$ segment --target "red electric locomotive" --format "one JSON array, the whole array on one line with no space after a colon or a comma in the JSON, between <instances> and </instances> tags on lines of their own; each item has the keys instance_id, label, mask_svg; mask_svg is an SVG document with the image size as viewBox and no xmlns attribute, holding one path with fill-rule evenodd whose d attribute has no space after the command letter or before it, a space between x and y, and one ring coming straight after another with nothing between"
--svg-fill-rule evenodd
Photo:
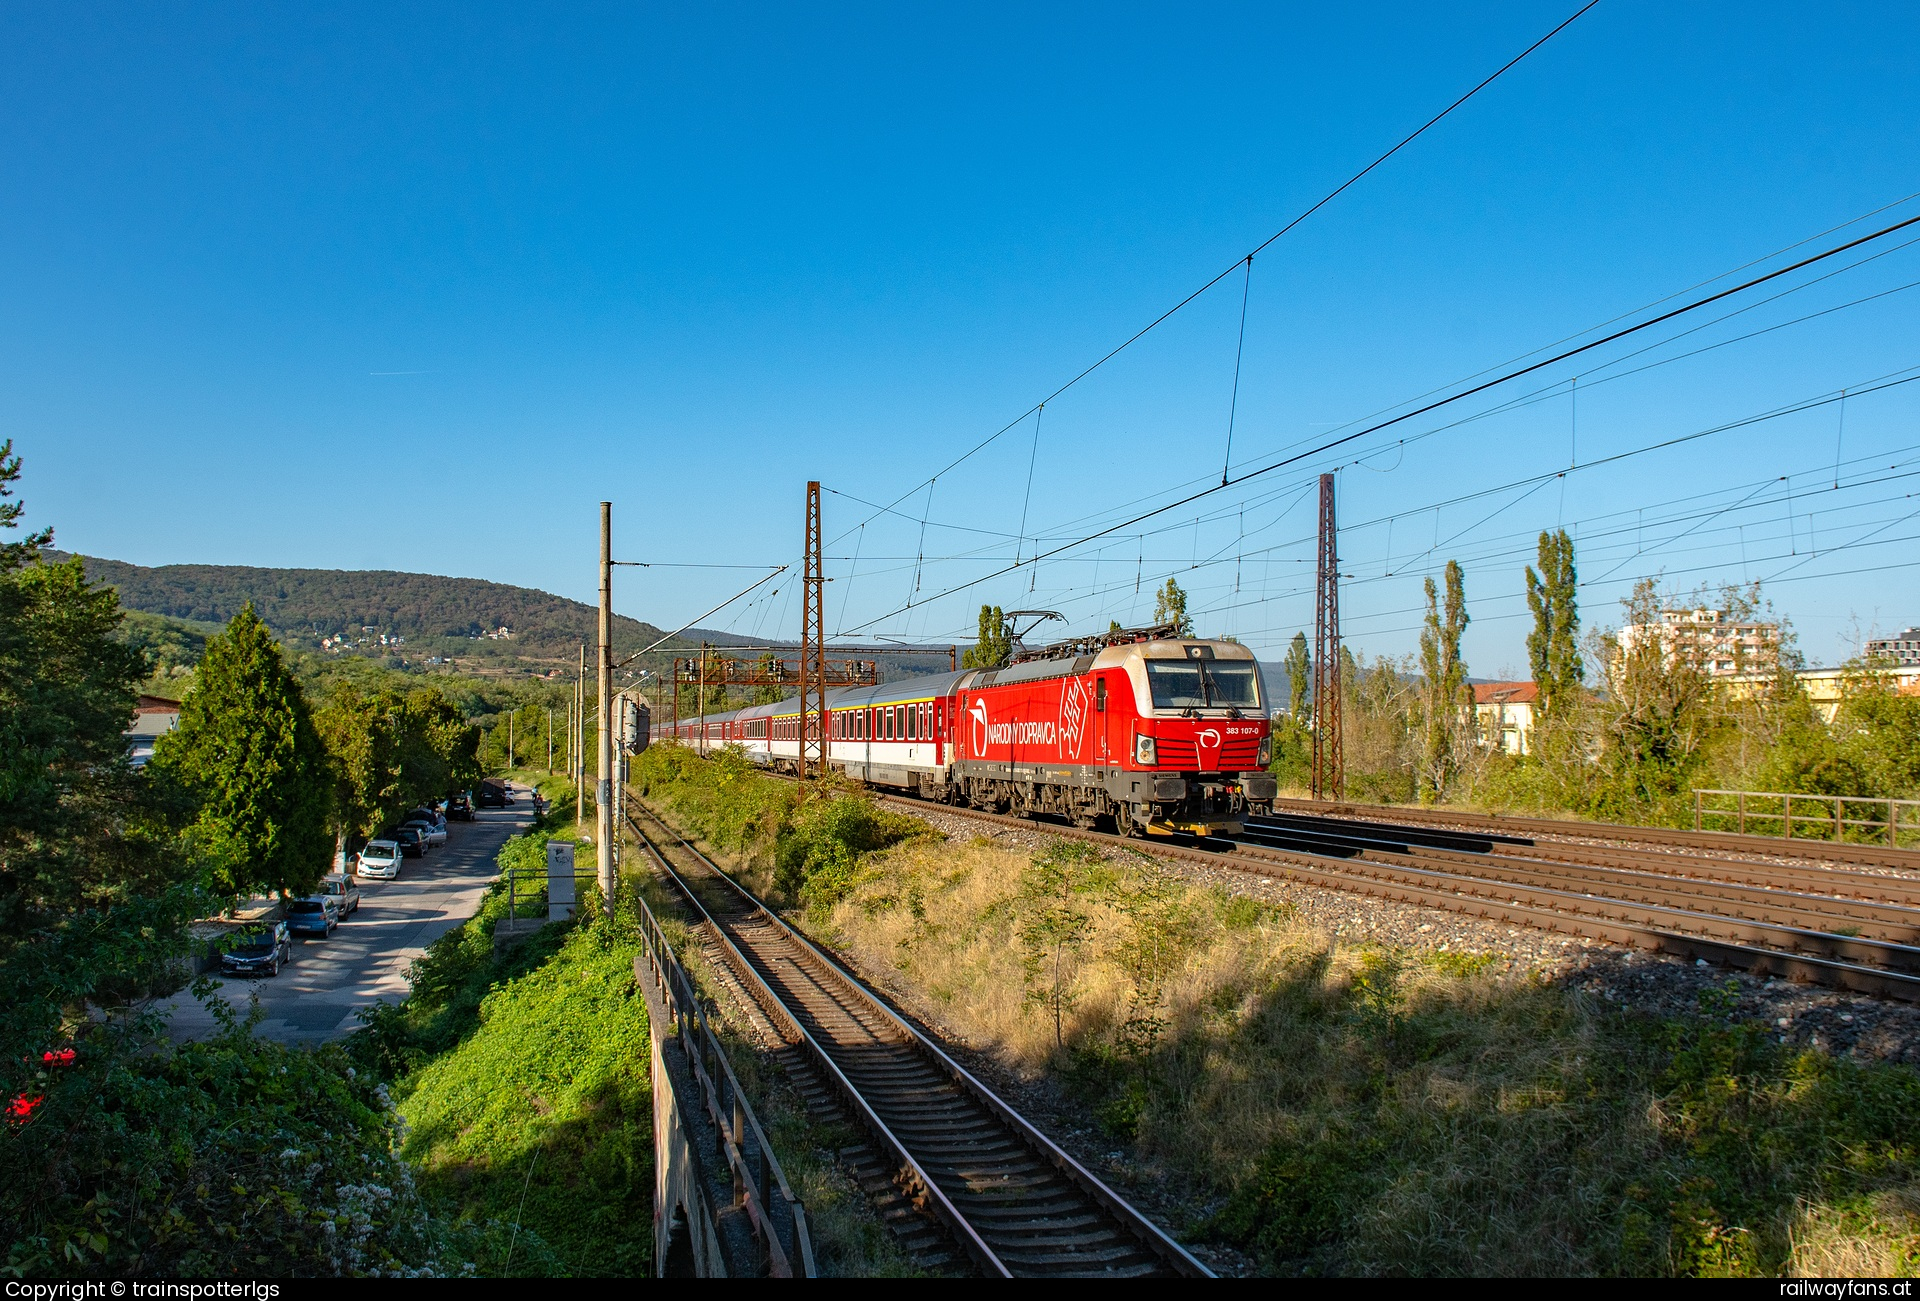
<instances>
[{"instance_id":1,"label":"red electric locomotive","mask_svg":"<svg viewBox=\"0 0 1920 1301\"><path fill-rule=\"evenodd\" d=\"M1270 729L1255 656L1238 643L1178 636L1172 627L1103 635L1027 653L1005 668L961 674L951 690L950 797L987 809L1057 813L1085 827L1109 818L1131 834L1239 832L1244 814L1270 812L1278 781L1269 773Z\"/></svg>"}]
</instances>

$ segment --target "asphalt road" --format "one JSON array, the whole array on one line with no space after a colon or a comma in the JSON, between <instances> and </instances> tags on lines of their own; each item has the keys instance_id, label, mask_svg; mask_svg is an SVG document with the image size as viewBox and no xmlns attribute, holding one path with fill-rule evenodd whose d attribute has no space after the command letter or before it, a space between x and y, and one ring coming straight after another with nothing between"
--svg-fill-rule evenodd
<instances>
[{"instance_id":1,"label":"asphalt road","mask_svg":"<svg viewBox=\"0 0 1920 1301\"><path fill-rule=\"evenodd\" d=\"M218 994L243 1018L256 997L264 1014L254 1033L287 1043L315 1043L345 1036L360 1026L353 1012L376 1001L396 1002L408 993L406 971L434 940L472 917L495 871L495 856L507 837L531 822L530 791L516 789L517 804L505 810L477 810L473 823L450 822L448 842L421 858L405 859L400 878L390 882L360 880L362 904L326 939L295 936L292 961L275 977L221 977ZM174 1039L197 1039L217 1029L212 1013L184 991L166 1006Z\"/></svg>"}]
</instances>

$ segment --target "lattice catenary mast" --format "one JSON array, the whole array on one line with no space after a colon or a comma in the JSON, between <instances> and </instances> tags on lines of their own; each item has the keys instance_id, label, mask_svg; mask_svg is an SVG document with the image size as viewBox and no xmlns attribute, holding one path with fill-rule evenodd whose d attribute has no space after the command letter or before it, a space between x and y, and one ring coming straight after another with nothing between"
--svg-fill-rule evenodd
<instances>
[{"instance_id":1,"label":"lattice catenary mast","mask_svg":"<svg viewBox=\"0 0 1920 1301\"><path fill-rule=\"evenodd\" d=\"M1342 717L1337 542L1333 473L1320 476L1318 543L1315 618L1315 649L1312 667L1313 711L1312 794L1315 799L1341 799L1343 792Z\"/></svg>"},{"instance_id":2,"label":"lattice catenary mast","mask_svg":"<svg viewBox=\"0 0 1920 1301\"><path fill-rule=\"evenodd\" d=\"M809 480L807 490L800 679L800 725L799 766L801 775L825 776L827 771L825 732L824 600L821 549L820 483Z\"/></svg>"}]
</instances>

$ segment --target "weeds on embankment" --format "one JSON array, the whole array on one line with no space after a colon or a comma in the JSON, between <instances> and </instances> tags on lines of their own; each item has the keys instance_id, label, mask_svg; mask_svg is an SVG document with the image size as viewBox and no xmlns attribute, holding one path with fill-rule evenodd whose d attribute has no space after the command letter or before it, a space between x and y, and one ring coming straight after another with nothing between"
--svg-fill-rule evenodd
<instances>
[{"instance_id":1,"label":"weeds on embankment","mask_svg":"<svg viewBox=\"0 0 1920 1301\"><path fill-rule=\"evenodd\" d=\"M1779 1045L1760 1026L1729 1024L1715 1005L1686 1021L1653 1021L1463 955L1341 945L1271 906L1193 886L1137 854L1111 861L1081 843L1058 841L1034 856L976 843L904 846L873 857L830 919L838 940L872 969L893 969L935 1002L947 1023L1029 1069L1051 1071L1142 1156L1214 1195L1187 1233L1240 1245L1275 1273L1419 1275L1913 1273L1920 1262L1920 1077L1902 1066L1865 1066Z\"/></svg>"},{"instance_id":2,"label":"weeds on embankment","mask_svg":"<svg viewBox=\"0 0 1920 1301\"><path fill-rule=\"evenodd\" d=\"M1342 944L1283 909L1193 884L1148 857L1058 840L1036 853L936 839L916 819L917 836L887 826L888 848L803 855L834 873L828 890L801 876L787 900L805 903L809 926L928 1004L947 1025L1021 1069L1051 1074L1138 1156L1200 1194L1186 1236L1239 1245L1271 1273L1405 1275L1910 1274L1920 1270L1920 1077L1904 1066L1862 1064L1780 1044L1763 1027L1730 1020L1732 1001L1709 994L1694 1017L1665 1020L1627 1011L1472 954ZM794 785L666 748L655 760L653 800L772 885L801 825L829 829L867 816L812 809Z\"/></svg>"}]
</instances>

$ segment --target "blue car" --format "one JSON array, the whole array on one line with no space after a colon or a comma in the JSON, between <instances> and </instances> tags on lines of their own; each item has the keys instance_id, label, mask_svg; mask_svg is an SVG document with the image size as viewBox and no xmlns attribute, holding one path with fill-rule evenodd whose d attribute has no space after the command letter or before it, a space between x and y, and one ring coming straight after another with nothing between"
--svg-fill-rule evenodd
<instances>
[{"instance_id":1,"label":"blue car","mask_svg":"<svg viewBox=\"0 0 1920 1301\"><path fill-rule=\"evenodd\" d=\"M295 900L288 907L287 922L291 932L303 934L317 934L323 938L329 937L338 924L339 916L335 898L327 895L316 895Z\"/></svg>"}]
</instances>

